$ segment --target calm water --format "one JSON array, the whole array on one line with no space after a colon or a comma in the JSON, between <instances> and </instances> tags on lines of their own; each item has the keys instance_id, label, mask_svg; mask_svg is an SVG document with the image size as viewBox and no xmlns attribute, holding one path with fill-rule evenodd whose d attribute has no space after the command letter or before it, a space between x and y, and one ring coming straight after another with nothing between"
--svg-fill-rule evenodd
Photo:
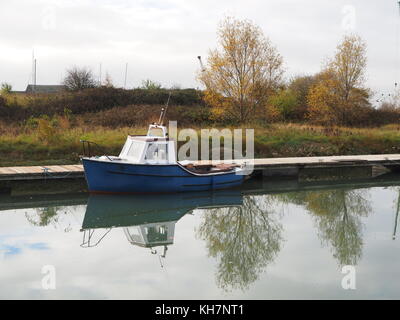
<instances>
[{"instance_id":1,"label":"calm water","mask_svg":"<svg viewBox=\"0 0 400 320\"><path fill-rule=\"evenodd\" d=\"M0 299L17 298L52 299L62 298L107 299L263 299L400 298L400 239L394 239L400 192L400 179L392 179L353 185L299 185L293 182L281 183L252 182L242 189L215 193L186 194L163 196L89 196L80 194L48 197L2 196L0 210ZM354 265L356 272L356 290L344 290L341 286L343 265ZM42 289L42 269L44 265L54 266L56 273L56 290Z\"/></svg>"}]
</instances>

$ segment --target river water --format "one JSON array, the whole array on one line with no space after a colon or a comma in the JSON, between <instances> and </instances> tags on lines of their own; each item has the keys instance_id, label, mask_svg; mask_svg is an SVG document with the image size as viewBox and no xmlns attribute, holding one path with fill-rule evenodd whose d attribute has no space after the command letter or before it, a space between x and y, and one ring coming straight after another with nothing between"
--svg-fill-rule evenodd
<instances>
[{"instance_id":1,"label":"river water","mask_svg":"<svg viewBox=\"0 0 400 320\"><path fill-rule=\"evenodd\" d=\"M400 239L396 239L400 191L400 177L391 177L352 183L301 183L290 181L251 181L240 189L209 193L139 196L109 196L80 193L41 195L20 194L2 195L0 199L0 298L45 299L375 299L400 299Z\"/></svg>"}]
</instances>

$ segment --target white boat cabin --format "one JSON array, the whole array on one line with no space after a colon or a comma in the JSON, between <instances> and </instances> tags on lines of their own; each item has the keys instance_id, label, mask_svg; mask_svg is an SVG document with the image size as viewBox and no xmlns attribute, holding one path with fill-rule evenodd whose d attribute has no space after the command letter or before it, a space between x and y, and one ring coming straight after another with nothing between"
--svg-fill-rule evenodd
<instances>
[{"instance_id":1,"label":"white boat cabin","mask_svg":"<svg viewBox=\"0 0 400 320\"><path fill-rule=\"evenodd\" d=\"M130 163L155 164L176 164L176 154L174 141L168 138L167 127L154 124L150 125L146 136L128 136L126 141L118 158L112 160L125 160Z\"/></svg>"},{"instance_id":2,"label":"white boat cabin","mask_svg":"<svg viewBox=\"0 0 400 320\"><path fill-rule=\"evenodd\" d=\"M176 221L168 221L170 222L158 223L152 223L143 225L128 227L124 227L124 232L129 242L134 245L150 248L153 247L169 245L173 244L174 234Z\"/></svg>"}]
</instances>

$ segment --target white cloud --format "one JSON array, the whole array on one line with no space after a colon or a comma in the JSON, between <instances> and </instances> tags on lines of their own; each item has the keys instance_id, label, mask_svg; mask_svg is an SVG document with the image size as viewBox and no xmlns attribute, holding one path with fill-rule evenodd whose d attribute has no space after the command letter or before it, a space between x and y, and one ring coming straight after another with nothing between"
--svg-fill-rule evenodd
<instances>
[{"instance_id":1,"label":"white cloud","mask_svg":"<svg viewBox=\"0 0 400 320\"><path fill-rule=\"evenodd\" d=\"M3 3L0 14L0 81L10 81L16 89L23 89L27 83L31 70L31 55L34 47L38 64L38 82L43 84L58 83L67 67L74 65L90 66L96 74L101 61L104 70L109 72L116 85L123 85L125 63L129 62L128 86L138 86L143 79L150 78L168 85L179 82L182 86L195 87L199 86L195 79L197 67L196 55L206 56L209 49L216 47L216 29L219 21L228 15L252 20L262 28L285 58L287 77L298 73L308 74L317 72L325 58L332 55L337 43L345 32L342 26L344 6L355 6L355 32L360 34L368 43L369 55L368 84L377 92L390 91L395 81L400 81L400 58L399 41L395 39L400 37L400 19L396 1L379 2L371 0L335 1L298 0L198 1L179 0L159 1L112 1L108 0L96 1L51 1L47 0L37 1L22 0Z\"/></svg>"}]
</instances>

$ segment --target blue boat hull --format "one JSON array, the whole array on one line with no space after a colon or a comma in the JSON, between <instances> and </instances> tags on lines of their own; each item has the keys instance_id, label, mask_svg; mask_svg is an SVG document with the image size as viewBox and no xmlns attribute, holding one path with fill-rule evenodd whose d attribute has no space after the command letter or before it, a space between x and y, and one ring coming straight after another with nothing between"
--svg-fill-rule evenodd
<instances>
[{"instance_id":1,"label":"blue boat hull","mask_svg":"<svg viewBox=\"0 0 400 320\"><path fill-rule=\"evenodd\" d=\"M167 165L154 165L138 164L116 163L82 158L86 178L90 192L101 193L162 193L215 190L230 188L241 185L244 179L244 175L239 175L232 171L217 174L197 175L186 170L177 164Z\"/></svg>"}]
</instances>

